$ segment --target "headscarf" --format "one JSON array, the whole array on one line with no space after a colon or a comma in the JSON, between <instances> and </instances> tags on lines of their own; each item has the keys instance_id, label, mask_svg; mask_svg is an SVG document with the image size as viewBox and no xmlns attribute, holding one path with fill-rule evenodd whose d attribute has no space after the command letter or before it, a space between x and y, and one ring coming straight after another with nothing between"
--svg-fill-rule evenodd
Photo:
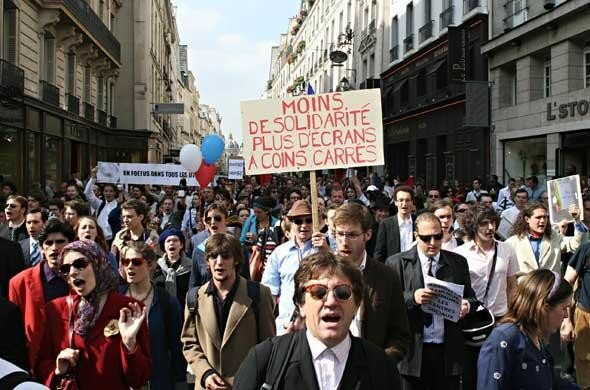
<instances>
[{"instance_id":1,"label":"headscarf","mask_svg":"<svg viewBox=\"0 0 590 390\"><path fill-rule=\"evenodd\" d=\"M65 253L73 251L80 253L88 259L93 269L96 285L94 289L86 296L81 296L74 322L74 332L82 337L86 337L95 321L99 310L100 298L112 291L116 291L117 281L116 275L109 264L107 254L94 241L80 240L68 244L64 248L61 255L62 262Z\"/></svg>"}]
</instances>

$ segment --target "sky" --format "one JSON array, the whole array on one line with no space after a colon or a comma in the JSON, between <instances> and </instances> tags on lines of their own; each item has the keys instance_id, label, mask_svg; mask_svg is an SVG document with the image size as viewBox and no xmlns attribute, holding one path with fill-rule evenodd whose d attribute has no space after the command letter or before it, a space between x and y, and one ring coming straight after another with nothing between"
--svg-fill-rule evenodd
<instances>
[{"instance_id":1,"label":"sky","mask_svg":"<svg viewBox=\"0 0 590 390\"><path fill-rule=\"evenodd\" d=\"M228 140L230 132L239 143L242 139L240 112L240 101L259 99L264 91L269 77L271 47L279 44L280 34L287 31L288 19L298 12L301 0L171 0L176 8L177 27L179 31L180 43L188 45L188 66L195 76L196 84L200 94L200 103L214 106L222 116L221 129Z\"/></svg>"}]
</instances>

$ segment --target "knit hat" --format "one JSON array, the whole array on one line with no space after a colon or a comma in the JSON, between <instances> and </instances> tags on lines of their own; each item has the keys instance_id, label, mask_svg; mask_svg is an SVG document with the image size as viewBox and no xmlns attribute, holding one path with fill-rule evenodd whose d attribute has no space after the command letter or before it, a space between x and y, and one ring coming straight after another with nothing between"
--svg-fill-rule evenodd
<instances>
[{"instance_id":1,"label":"knit hat","mask_svg":"<svg viewBox=\"0 0 590 390\"><path fill-rule=\"evenodd\" d=\"M184 248L185 242L185 238L183 233L181 230L174 228L168 228L161 233L158 240L159 244L161 250L164 251L164 246L166 239L172 236L177 236L181 242Z\"/></svg>"}]
</instances>

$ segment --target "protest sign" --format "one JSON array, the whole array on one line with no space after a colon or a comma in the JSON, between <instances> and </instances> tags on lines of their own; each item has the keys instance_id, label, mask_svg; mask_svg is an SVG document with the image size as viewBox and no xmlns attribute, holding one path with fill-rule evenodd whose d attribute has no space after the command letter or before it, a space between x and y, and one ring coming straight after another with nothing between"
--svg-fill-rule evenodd
<instances>
[{"instance_id":1,"label":"protest sign","mask_svg":"<svg viewBox=\"0 0 590 390\"><path fill-rule=\"evenodd\" d=\"M564 219L570 222L574 220L568 210L569 206L573 204L577 205L580 211L580 219L583 219L583 205L581 191L580 178L578 174L566 177L547 181L547 185L550 221L553 224L558 224Z\"/></svg>"},{"instance_id":2,"label":"protest sign","mask_svg":"<svg viewBox=\"0 0 590 390\"><path fill-rule=\"evenodd\" d=\"M229 159L228 166L228 179L236 180L240 180L243 179L244 164L244 160L240 159Z\"/></svg>"},{"instance_id":3,"label":"protest sign","mask_svg":"<svg viewBox=\"0 0 590 390\"><path fill-rule=\"evenodd\" d=\"M152 185L167 185L178 186L182 178L186 179L188 186L196 186L198 185L195 179L194 174L185 170L181 165L167 164L149 164L98 162L97 182L102 183Z\"/></svg>"},{"instance_id":4,"label":"protest sign","mask_svg":"<svg viewBox=\"0 0 590 390\"><path fill-rule=\"evenodd\" d=\"M460 312L463 294L464 286L440 280L426 275L425 278L425 286L435 292L438 295L427 303L422 305L422 310L427 313L439 315L448 320L456 323L460 318Z\"/></svg>"},{"instance_id":5,"label":"protest sign","mask_svg":"<svg viewBox=\"0 0 590 390\"><path fill-rule=\"evenodd\" d=\"M247 174L275 173L323 169L347 168L362 166L376 166L384 164L381 98L379 89L364 90L262 100L241 102L241 107L245 168Z\"/></svg>"}]
</instances>

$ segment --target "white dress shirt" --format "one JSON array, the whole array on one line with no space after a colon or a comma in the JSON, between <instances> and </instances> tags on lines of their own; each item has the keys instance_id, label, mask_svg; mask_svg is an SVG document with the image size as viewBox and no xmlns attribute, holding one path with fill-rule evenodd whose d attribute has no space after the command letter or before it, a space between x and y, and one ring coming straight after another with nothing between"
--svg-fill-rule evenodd
<instances>
[{"instance_id":1,"label":"white dress shirt","mask_svg":"<svg viewBox=\"0 0 590 390\"><path fill-rule=\"evenodd\" d=\"M397 216L400 235L400 250L401 252L409 250L412 246L413 240L412 233L413 235L413 222L411 217L406 220L402 219L402 218L398 212Z\"/></svg>"},{"instance_id":2,"label":"white dress shirt","mask_svg":"<svg viewBox=\"0 0 590 390\"><path fill-rule=\"evenodd\" d=\"M349 333L344 340L332 348L328 348L324 343L316 338L307 329L306 336L310 349L314 367L320 390L336 390L342 379L351 346L351 339Z\"/></svg>"},{"instance_id":3,"label":"white dress shirt","mask_svg":"<svg viewBox=\"0 0 590 390\"><path fill-rule=\"evenodd\" d=\"M423 343L431 343L440 344L444 343L444 320L443 316L432 314L433 320L431 326L424 326L423 335ZM417 251L421 265L423 276L427 276L430 266L430 262L429 257L424 254L418 249ZM434 261L432 264L432 273L436 278L436 271L438 267L438 263L440 258L440 252L433 256Z\"/></svg>"},{"instance_id":4,"label":"white dress shirt","mask_svg":"<svg viewBox=\"0 0 590 390\"><path fill-rule=\"evenodd\" d=\"M113 235L112 230L108 221L109 214L118 207L118 202L116 198L111 201L105 203L105 205L97 216L96 216L98 223L103 230L105 237L106 241L113 239ZM104 201L102 200L95 195L92 189L94 184L96 183L96 179L90 178L85 188L84 193L91 207L97 212Z\"/></svg>"}]
</instances>

